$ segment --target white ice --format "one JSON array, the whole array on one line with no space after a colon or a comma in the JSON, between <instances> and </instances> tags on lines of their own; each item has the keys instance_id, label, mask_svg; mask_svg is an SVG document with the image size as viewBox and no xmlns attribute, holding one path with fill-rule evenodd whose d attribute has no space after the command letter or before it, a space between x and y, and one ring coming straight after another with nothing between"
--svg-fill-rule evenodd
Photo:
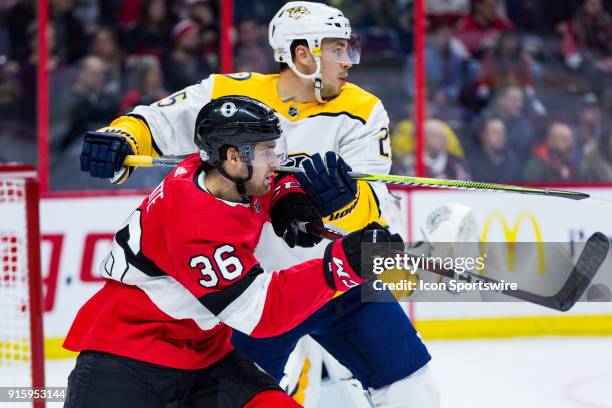
<instances>
[{"instance_id":1,"label":"white ice","mask_svg":"<svg viewBox=\"0 0 612 408\"><path fill-rule=\"evenodd\" d=\"M454 341L428 341L428 347L433 357L431 365L440 388L443 408L612 408L612 337L544 337L496 340ZM46 363L47 385L52 386L65 386L67 376L74 364L74 360L51 360ZM321 407L341 408L333 389L323 388ZM62 405L53 403L46 406L57 407Z\"/></svg>"}]
</instances>

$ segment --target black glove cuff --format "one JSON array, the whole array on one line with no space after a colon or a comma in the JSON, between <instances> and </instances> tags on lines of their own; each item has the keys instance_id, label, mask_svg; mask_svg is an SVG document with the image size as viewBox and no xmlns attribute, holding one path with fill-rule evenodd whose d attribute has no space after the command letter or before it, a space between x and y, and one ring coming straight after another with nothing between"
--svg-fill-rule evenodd
<instances>
[{"instance_id":1,"label":"black glove cuff","mask_svg":"<svg viewBox=\"0 0 612 408\"><path fill-rule=\"evenodd\" d=\"M272 226L276 235L284 239L287 244L291 247L297 245L301 247L312 247L320 242L322 238L316 235L301 231L297 229L297 222L304 222L316 224L322 224L321 215L310 198L304 194L300 193L292 193L283 197L275 204L270 213Z\"/></svg>"}]
</instances>

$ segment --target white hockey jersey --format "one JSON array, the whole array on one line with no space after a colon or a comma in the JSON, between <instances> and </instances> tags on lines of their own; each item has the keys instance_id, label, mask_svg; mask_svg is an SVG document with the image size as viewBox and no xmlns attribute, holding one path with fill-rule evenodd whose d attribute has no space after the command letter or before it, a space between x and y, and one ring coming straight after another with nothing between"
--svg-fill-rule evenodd
<instances>
[{"instance_id":1,"label":"white hockey jersey","mask_svg":"<svg viewBox=\"0 0 612 408\"><path fill-rule=\"evenodd\" d=\"M182 155L192 153L197 150L194 140L195 123L199 110L212 99L228 95L244 95L260 101L278 111L289 155L289 165L298 166L302 160L316 153L335 151L356 171L371 173L389 173L391 158L388 125L388 116L380 100L354 84L346 83L337 97L323 104L317 102L301 103L280 100L277 89L278 75L264 75L253 73L224 74L214 74L197 84L188 87L149 106L138 106L129 114L114 121L109 127L129 132L136 139L138 154L165 155ZM380 221L380 203L387 199L388 191L384 184L360 182L357 199L325 220L347 231L359 229L373 221ZM274 235L269 224L264 230L256 255L265 268L281 268L304 260L322 257L325 241L313 248L295 248L290 250L282 240Z\"/></svg>"}]
</instances>

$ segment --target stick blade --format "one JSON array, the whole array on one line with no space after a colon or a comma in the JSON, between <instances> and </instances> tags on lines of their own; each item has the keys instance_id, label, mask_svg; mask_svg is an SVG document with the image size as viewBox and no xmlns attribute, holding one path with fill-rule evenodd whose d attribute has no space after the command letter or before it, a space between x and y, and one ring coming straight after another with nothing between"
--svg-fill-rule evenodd
<instances>
[{"instance_id":1,"label":"stick blade","mask_svg":"<svg viewBox=\"0 0 612 408\"><path fill-rule=\"evenodd\" d=\"M596 232L588 239L582 252L567 281L558 293L554 296L558 302L557 310L564 311L571 309L584 293L590 284L593 278L604 262L609 252L610 246L610 242L607 236L600 232Z\"/></svg>"}]
</instances>

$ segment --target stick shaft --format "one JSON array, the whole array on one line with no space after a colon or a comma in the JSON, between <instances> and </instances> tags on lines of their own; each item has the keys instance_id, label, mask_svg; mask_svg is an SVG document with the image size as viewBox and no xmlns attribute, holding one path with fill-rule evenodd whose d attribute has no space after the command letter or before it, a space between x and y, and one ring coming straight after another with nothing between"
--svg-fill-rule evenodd
<instances>
[{"instance_id":1,"label":"stick shaft","mask_svg":"<svg viewBox=\"0 0 612 408\"><path fill-rule=\"evenodd\" d=\"M581 200L591 197L587 193L563 190L559 190L544 188L527 187L503 184L456 180L448 180L408 176L377 174L371 174L356 172L350 172L349 174L353 179L374 182L381 182L387 184L392 184L414 186L421 186L433 188L462 189L480 191L510 192L522 194L551 196L575 200ZM142 156L128 155L124 161L124 165L135 167L168 166L174 166L180 163L183 158L166 157L154 158L146 156ZM292 167L280 166L277 171L283 173L288 173L293 174L302 172L302 169Z\"/></svg>"}]
</instances>

